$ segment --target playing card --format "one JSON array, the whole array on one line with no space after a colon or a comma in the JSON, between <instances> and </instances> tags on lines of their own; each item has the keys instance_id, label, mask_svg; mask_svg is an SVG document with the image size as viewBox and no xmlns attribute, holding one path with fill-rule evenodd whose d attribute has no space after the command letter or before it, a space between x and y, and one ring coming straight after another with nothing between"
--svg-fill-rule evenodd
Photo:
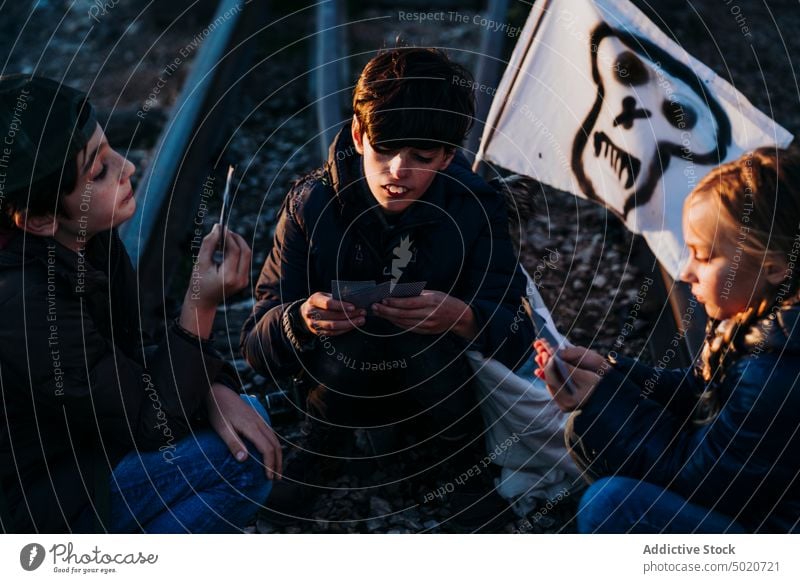
<instances>
[{"instance_id":1,"label":"playing card","mask_svg":"<svg viewBox=\"0 0 800 583\"><path fill-rule=\"evenodd\" d=\"M392 282L388 281L376 285L374 281L356 281L332 280L332 296L337 300L349 302L359 308L367 308L373 304L379 302L388 297L398 298L419 296L425 287L426 282L411 282L392 285Z\"/></svg>"},{"instance_id":2,"label":"playing card","mask_svg":"<svg viewBox=\"0 0 800 583\"><path fill-rule=\"evenodd\" d=\"M524 310L533 323L537 337L548 341L552 347L569 347L573 345L562 335L558 331L550 313L545 307L534 307L531 303L528 298L523 296L521 299Z\"/></svg>"},{"instance_id":3,"label":"playing card","mask_svg":"<svg viewBox=\"0 0 800 583\"><path fill-rule=\"evenodd\" d=\"M414 282L394 284L393 288L390 284L390 292L389 297L401 298L404 297L415 297L420 295L424 289L427 282L423 281L421 282Z\"/></svg>"},{"instance_id":4,"label":"playing card","mask_svg":"<svg viewBox=\"0 0 800 583\"><path fill-rule=\"evenodd\" d=\"M331 285L332 297L340 301L349 301L347 298L352 295L375 287L375 280L361 281L332 280Z\"/></svg>"},{"instance_id":5,"label":"playing card","mask_svg":"<svg viewBox=\"0 0 800 583\"><path fill-rule=\"evenodd\" d=\"M343 299L343 300L351 303L358 308L367 309L374 303L378 303L387 297L389 297L389 290L390 282L384 282L373 287L352 294Z\"/></svg>"},{"instance_id":6,"label":"playing card","mask_svg":"<svg viewBox=\"0 0 800 583\"><path fill-rule=\"evenodd\" d=\"M571 394L575 392L575 388L565 364L558 353L562 348L571 346L571 343L558 333L550 315L546 308L544 314L538 309L534 309L527 297L522 297L521 299L524 310L533 323L537 338L541 338L547 341L554 350L552 357L557 368L559 374L564 382L563 386L566 391Z\"/></svg>"},{"instance_id":7,"label":"playing card","mask_svg":"<svg viewBox=\"0 0 800 583\"><path fill-rule=\"evenodd\" d=\"M557 349L552 356L559 374L564 382L563 383L563 388L570 394L575 394L575 388L572 380L564 362L559 355Z\"/></svg>"},{"instance_id":8,"label":"playing card","mask_svg":"<svg viewBox=\"0 0 800 583\"><path fill-rule=\"evenodd\" d=\"M559 344L558 338L553 334L551 329L547 324L546 318L536 311L532 311L530 315L532 321L534 325L537 337L548 341L551 346L558 346Z\"/></svg>"}]
</instances>

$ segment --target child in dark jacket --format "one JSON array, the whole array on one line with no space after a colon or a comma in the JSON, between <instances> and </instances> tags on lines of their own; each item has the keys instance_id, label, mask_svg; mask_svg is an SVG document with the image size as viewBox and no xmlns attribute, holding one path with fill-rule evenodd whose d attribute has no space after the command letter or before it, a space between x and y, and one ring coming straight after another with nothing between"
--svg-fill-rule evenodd
<instances>
[{"instance_id":1,"label":"child in dark jacket","mask_svg":"<svg viewBox=\"0 0 800 583\"><path fill-rule=\"evenodd\" d=\"M472 374L463 352L476 349L517 369L529 354L534 331L520 304L527 287L510 240L505 199L471 171L464 156L457 152L472 122L474 107L470 75L437 49L405 48L382 52L367 64L360 76L353 95L354 115L334 140L326 167L298 182L286 198L277 225L273 247L256 286L256 305L242 332L242 349L249 363L262 374L278 378L303 372L317 385L307 402L314 422L303 456L287 464L287 479L269 500L276 516L308 516L321 481L320 468L345 456L346 449L332 438L360 427L413 440L420 445L444 441L466 469L477 462L469 448L484 429L471 383ZM426 288L416 297L378 299L360 306L333 298L333 280L371 281L393 285L424 282ZM384 438L383 460L407 445ZM492 512L475 522L479 526L493 517Z\"/></svg>"},{"instance_id":2,"label":"child in dark jacket","mask_svg":"<svg viewBox=\"0 0 800 583\"><path fill-rule=\"evenodd\" d=\"M0 130L5 138L0 149L0 393L0 504L4 532L82 532L97 528L113 532L224 532L243 528L270 491L272 472L280 472L280 449L259 404L236 394L232 375L223 373L224 362L208 340L218 301L247 286L250 252L242 237L226 231L226 255L218 267L211 258L220 235L218 227L203 240L196 263L196 274L178 319L170 325L159 344L144 352L138 322L137 285L132 264L114 228L132 217L137 206L130 180L135 166L109 146L85 95L53 81L20 75L0 77Z\"/></svg>"},{"instance_id":3,"label":"child in dark jacket","mask_svg":"<svg viewBox=\"0 0 800 583\"><path fill-rule=\"evenodd\" d=\"M575 389L568 393L552 357L553 347L537 341L539 376L544 378L561 409L572 412L566 435L574 457L594 481L581 500L578 522L580 532L631 532L642 533L797 532L800 528L800 325L800 278L797 271L800 248L800 156L799 152L763 148L713 170L685 201L683 230L690 255L681 275L709 316L706 342L696 369L680 370L653 369L628 359L606 360L593 351L577 347L560 350Z\"/></svg>"}]
</instances>

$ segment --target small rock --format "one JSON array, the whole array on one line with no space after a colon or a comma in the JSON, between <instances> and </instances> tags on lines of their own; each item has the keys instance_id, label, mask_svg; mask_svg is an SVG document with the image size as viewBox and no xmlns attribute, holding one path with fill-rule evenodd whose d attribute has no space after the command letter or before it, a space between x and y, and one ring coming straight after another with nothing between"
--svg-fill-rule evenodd
<instances>
[{"instance_id":1,"label":"small rock","mask_svg":"<svg viewBox=\"0 0 800 583\"><path fill-rule=\"evenodd\" d=\"M377 496L372 496L370 499L370 512L377 516L385 516L391 514L393 511L391 505L385 500Z\"/></svg>"},{"instance_id":2,"label":"small rock","mask_svg":"<svg viewBox=\"0 0 800 583\"><path fill-rule=\"evenodd\" d=\"M340 510L345 512L352 513L354 509L354 506L352 502L346 498L343 498L339 506Z\"/></svg>"},{"instance_id":3,"label":"small rock","mask_svg":"<svg viewBox=\"0 0 800 583\"><path fill-rule=\"evenodd\" d=\"M363 502L366 498L366 494L365 490L359 490L352 490L350 493L349 499L356 503Z\"/></svg>"},{"instance_id":4,"label":"small rock","mask_svg":"<svg viewBox=\"0 0 800 583\"><path fill-rule=\"evenodd\" d=\"M422 525L419 521L414 519L410 518L403 518L403 524L412 532L418 532L424 529Z\"/></svg>"},{"instance_id":5,"label":"small rock","mask_svg":"<svg viewBox=\"0 0 800 583\"><path fill-rule=\"evenodd\" d=\"M601 274L597 274L594 278L593 282L592 283L593 286L599 288L603 288L606 286L607 282L607 278L605 275Z\"/></svg>"},{"instance_id":6,"label":"small rock","mask_svg":"<svg viewBox=\"0 0 800 583\"><path fill-rule=\"evenodd\" d=\"M438 527L440 523L434 520L428 520L423 523L424 528L428 530L430 530Z\"/></svg>"},{"instance_id":7,"label":"small rock","mask_svg":"<svg viewBox=\"0 0 800 583\"><path fill-rule=\"evenodd\" d=\"M275 531L274 527L268 522L262 519L258 519L256 523L255 528L256 531L261 534L269 534Z\"/></svg>"},{"instance_id":8,"label":"small rock","mask_svg":"<svg viewBox=\"0 0 800 583\"><path fill-rule=\"evenodd\" d=\"M392 497L396 497L401 495L402 491L402 485L398 482L392 482L394 483L389 483L384 486L385 493Z\"/></svg>"},{"instance_id":9,"label":"small rock","mask_svg":"<svg viewBox=\"0 0 800 583\"><path fill-rule=\"evenodd\" d=\"M364 452L368 451L369 446L369 442L366 430L362 429L358 429L354 431L355 444L359 451Z\"/></svg>"},{"instance_id":10,"label":"small rock","mask_svg":"<svg viewBox=\"0 0 800 583\"><path fill-rule=\"evenodd\" d=\"M555 524L555 520L551 517L547 515L543 515L536 520L536 525L543 529L548 529L552 528Z\"/></svg>"}]
</instances>

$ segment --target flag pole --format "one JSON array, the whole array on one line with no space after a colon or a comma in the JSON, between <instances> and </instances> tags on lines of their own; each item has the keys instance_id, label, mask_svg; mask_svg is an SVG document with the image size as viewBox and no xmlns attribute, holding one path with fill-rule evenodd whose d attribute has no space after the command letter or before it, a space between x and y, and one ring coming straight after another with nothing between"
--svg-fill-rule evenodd
<instances>
[{"instance_id":1,"label":"flag pole","mask_svg":"<svg viewBox=\"0 0 800 583\"><path fill-rule=\"evenodd\" d=\"M485 151L488 147L494 135L496 127L494 120L499 120L502 116L508 104L509 97L516 83L522 69L523 57L517 67L504 98L497 115L492 118L493 123L489 125L489 119L485 120L488 127L488 133L485 139L478 149L472 168L473 172L477 172L479 166L482 161L480 153ZM524 55L527 55L542 23L542 21L549 7L551 0L541 0L543 4L539 18L525 48Z\"/></svg>"}]
</instances>

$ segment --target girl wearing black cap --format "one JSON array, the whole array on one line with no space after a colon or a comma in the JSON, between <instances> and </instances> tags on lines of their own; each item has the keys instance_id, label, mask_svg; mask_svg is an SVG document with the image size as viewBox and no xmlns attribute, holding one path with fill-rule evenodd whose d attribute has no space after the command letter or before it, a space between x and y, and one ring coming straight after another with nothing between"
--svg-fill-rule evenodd
<instances>
[{"instance_id":1,"label":"girl wearing black cap","mask_svg":"<svg viewBox=\"0 0 800 583\"><path fill-rule=\"evenodd\" d=\"M97 528L113 532L222 532L242 529L263 503L281 467L281 451L262 407L253 399L238 397L234 376L209 341L216 305L226 296L245 288L249 279L250 249L241 237L226 230L225 258L219 267L211 259L221 233L216 227L202 242L194 282L178 317L167 329L157 346L144 348L138 324L135 274L115 228L133 216L137 204L129 181L135 166L109 146L85 95L47 79L13 76L0 78L0 319L0 516L4 532L80 532Z\"/></svg>"}]
</instances>

